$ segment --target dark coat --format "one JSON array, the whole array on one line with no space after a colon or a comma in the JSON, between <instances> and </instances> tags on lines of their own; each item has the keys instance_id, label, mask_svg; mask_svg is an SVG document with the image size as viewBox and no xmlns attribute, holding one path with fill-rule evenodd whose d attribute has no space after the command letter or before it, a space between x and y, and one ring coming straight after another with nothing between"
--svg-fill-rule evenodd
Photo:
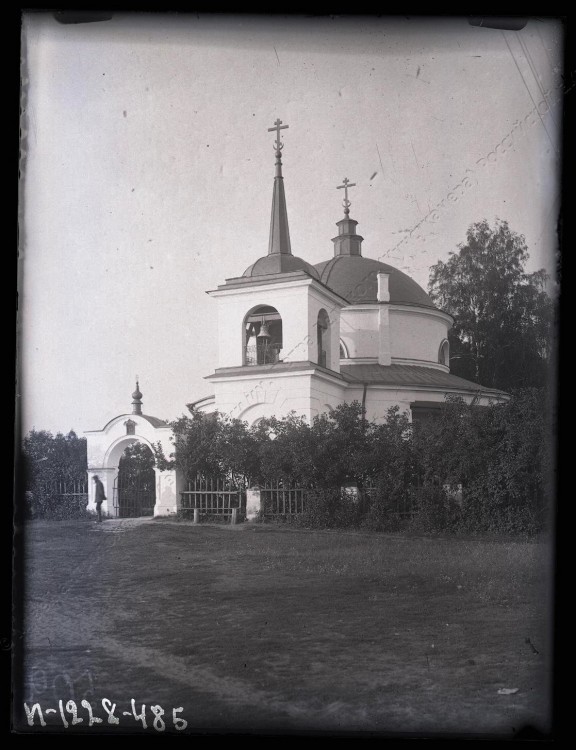
<instances>
[{"instance_id":1,"label":"dark coat","mask_svg":"<svg viewBox=\"0 0 576 750\"><path fill-rule=\"evenodd\" d=\"M95 480L96 487L95 500L96 504L104 502L102 501L107 499L106 498L103 485L100 479L96 478Z\"/></svg>"}]
</instances>

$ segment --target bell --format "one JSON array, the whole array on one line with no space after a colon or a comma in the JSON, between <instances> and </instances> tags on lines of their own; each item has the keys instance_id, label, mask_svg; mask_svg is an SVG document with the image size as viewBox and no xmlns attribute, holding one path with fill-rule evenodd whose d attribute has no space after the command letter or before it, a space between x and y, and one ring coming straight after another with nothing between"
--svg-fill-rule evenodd
<instances>
[{"instance_id":1,"label":"bell","mask_svg":"<svg viewBox=\"0 0 576 750\"><path fill-rule=\"evenodd\" d=\"M267 324L264 320L261 324L260 330L257 336L258 339L266 338L268 339L270 338L270 334L268 331Z\"/></svg>"}]
</instances>

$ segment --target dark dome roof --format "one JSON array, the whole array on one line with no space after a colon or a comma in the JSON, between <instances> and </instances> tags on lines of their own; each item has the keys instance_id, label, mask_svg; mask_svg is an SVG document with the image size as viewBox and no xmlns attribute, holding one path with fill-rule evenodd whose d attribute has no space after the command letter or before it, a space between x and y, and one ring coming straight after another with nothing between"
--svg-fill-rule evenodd
<instances>
[{"instance_id":1,"label":"dark dome roof","mask_svg":"<svg viewBox=\"0 0 576 750\"><path fill-rule=\"evenodd\" d=\"M251 277L292 272L302 270L306 272L315 279L320 279L319 274L315 267L302 259L291 254L285 253L273 253L260 258L245 271L243 277Z\"/></svg>"},{"instance_id":2,"label":"dark dome roof","mask_svg":"<svg viewBox=\"0 0 576 750\"><path fill-rule=\"evenodd\" d=\"M379 261L357 255L339 255L329 260L315 265L323 283L351 303L357 304L377 302L377 273L389 273L389 290L391 303L412 305L435 308L434 303L425 291L413 280L409 276L395 268Z\"/></svg>"}]
</instances>

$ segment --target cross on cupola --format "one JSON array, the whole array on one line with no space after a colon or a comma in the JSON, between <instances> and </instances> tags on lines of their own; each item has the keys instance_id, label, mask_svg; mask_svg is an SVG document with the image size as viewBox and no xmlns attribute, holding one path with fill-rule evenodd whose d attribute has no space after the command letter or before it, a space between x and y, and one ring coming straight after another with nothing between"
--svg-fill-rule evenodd
<instances>
[{"instance_id":1,"label":"cross on cupola","mask_svg":"<svg viewBox=\"0 0 576 750\"><path fill-rule=\"evenodd\" d=\"M289 128L289 125L283 125L281 120L277 119L275 122L274 127L268 128L268 132L276 131L276 140L275 147L277 151L282 150L283 144L281 141L280 130Z\"/></svg>"},{"instance_id":2,"label":"cross on cupola","mask_svg":"<svg viewBox=\"0 0 576 750\"><path fill-rule=\"evenodd\" d=\"M342 204L344 208L344 213L346 217L349 215L349 210L351 203L348 198L348 189L352 187L356 186L356 183L350 183L349 179L346 176L343 180L343 184L337 187L337 189L344 189L345 193L345 196Z\"/></svg>"},{"instance_id":3,"label":"cross on cupola","mask_svg":"<svg viewBox=\"0 0 576 750\"><path fill-rule=\"evenodd\" d=\"M337 186L337 189L344 189L344 199L342 203L344 210L344 218L337 222L338 229L339 233L337 237L333 238L335 256L342 255L361 256L361 246L363 238L356 233L356 227L358 222L349 217L351 203L348 197L348 190L353 187L357 186L356 183L351 183L347 177L344 177L342 185Z\"/></svg>"}]
</instances>

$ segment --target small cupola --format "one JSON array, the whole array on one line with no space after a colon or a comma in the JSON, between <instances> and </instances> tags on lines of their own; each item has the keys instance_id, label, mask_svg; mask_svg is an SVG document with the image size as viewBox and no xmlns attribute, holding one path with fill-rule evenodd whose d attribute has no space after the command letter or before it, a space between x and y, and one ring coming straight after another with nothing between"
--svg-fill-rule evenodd
<instances>
[{"instance_id":1,"label":"small cupola","mask_svg":"<svg viewBox=\"0 0 576 750\"><path fill-rule=\"evenodd\" d=\"M344 178L343 184L336 188L345 190L345 196L342 204L344 208L344 218L337 222L338 232L338 236L332 239L334 243L334 256L361 256L361 245L364 238L356 233L356 227L358 222L349 217L349 211L351 203L348 198L348 189L357 185L349 182L348 178Z\"/></svg>"},{"instance_id":2,"label":"small cupola","mask_svg":"<svg viewBox=\"0 0 576 750\"><path fill-rule=\"evenodd\" d=\"M132 395L132 414L142 415L142 400L143 394L140 392L138 380L136 380L136 388Z\"/></svg>"}]
</instances>

